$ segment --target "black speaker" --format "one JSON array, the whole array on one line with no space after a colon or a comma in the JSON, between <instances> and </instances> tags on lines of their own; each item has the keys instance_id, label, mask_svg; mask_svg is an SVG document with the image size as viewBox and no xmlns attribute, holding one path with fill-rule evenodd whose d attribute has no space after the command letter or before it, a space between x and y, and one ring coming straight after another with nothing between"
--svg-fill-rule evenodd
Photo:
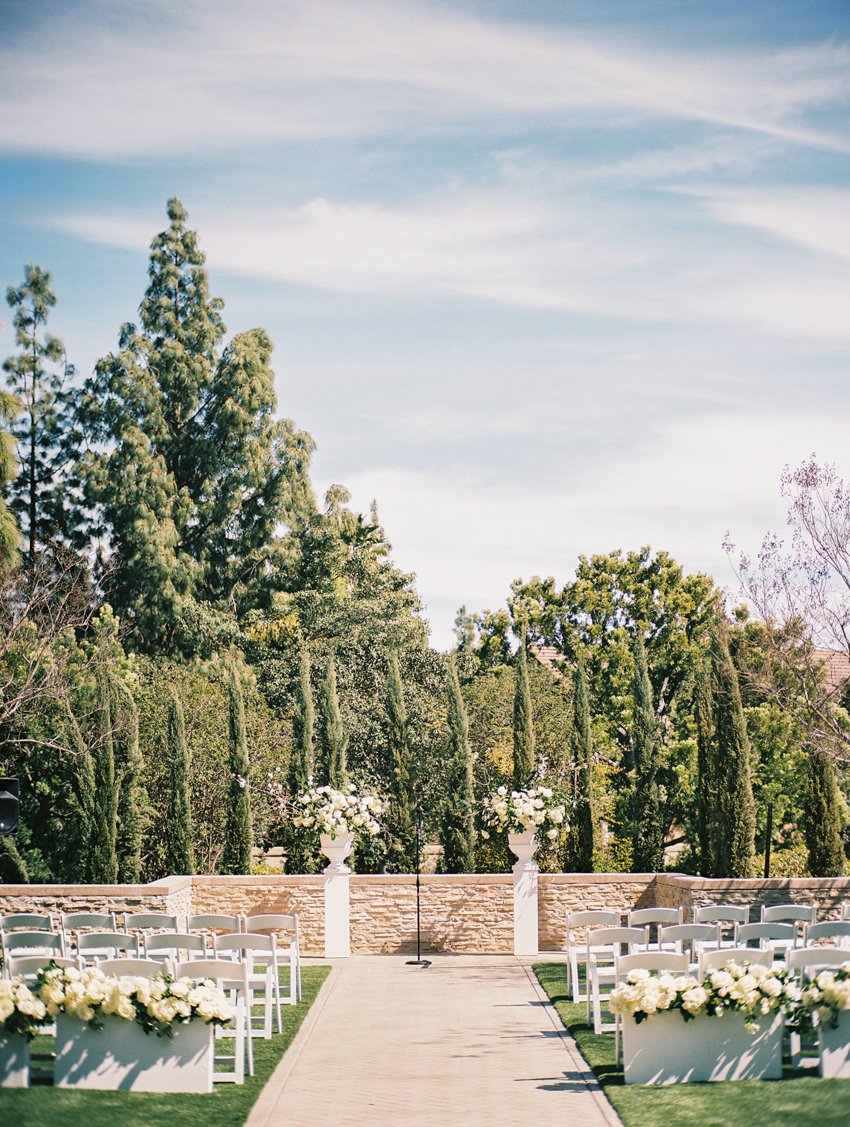
<instances>
[{"instance_id":1,"label":"black speaker","mask_svg":"<svg viewBox=\"0 0 850 1127\"><path fill-rule=\"evenodd\" d=\"M20 811L19 794L19 779L10 777L0 777L0 835L6 835L18 833Z\"/></svg>"}]
</instances>

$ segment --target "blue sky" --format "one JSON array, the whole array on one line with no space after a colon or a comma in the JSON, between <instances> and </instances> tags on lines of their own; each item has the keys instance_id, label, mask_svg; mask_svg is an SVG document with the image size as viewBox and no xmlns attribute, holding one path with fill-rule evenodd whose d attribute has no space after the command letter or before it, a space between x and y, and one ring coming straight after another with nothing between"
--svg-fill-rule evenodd
<instances>
[{"instance_id":1,"label":"blue sky","mask_svg":"<svg viewBox=\"0 0 850 1127\"><path fill-rule=\"evenodd\" d=\"M374 496L399 564L416 572L436 646L448 647L455 610L498 606L516 576L571 576L579 554L651 544L730 585L735 581L720 547L726 530L750 551L783 520L779 472L813 452L848 475L850 311L850 6L843 0L798 2L509 0L416 3L363 0L121 2L0 0L0 282L16 285L30 260L52 271L59 301L51 324L82 373L115 345L120 324L133 319L145 287L149 241L165 224L165 201L178 194L200 235L231 332L262 324L274 339L280 410L317 439L316 490L341 481L364 511ZM14 350L8 316L3 316L0 356Z\"/></svg>"}]
</instances>

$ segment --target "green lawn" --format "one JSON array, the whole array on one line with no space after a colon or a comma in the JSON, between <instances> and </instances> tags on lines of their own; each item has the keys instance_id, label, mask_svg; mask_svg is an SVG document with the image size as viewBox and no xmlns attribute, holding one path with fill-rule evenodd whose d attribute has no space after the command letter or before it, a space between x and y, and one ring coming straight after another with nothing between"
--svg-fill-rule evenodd
<instances>
[{"instance_id":1,"label":"green lawn","mask_svg":"<svg viewBox=\"0 0 850 1127\"><path fill-rule=\"evenodd\" d=\"M786 1069L782 1081L755 1081L677 1085L661 1088L624 1085L622 1071L616 1066L613 1034L595 1035L586 1022L585 1004L574 1005L567 1000L565 966L548 962L534 967L537 977L556 1007L561 1020L574 1036L580 1050L594 1071L606 1095L627 1127L793 1127L808 1123L821 1127L846 1127L850 1122L850 1081L824 1081L815 1076Z\"/></svg>"},{"instance_id":2,"label":"green lawn","mask_svg":"<svg viewBox=\"0 0 850 1127\"><path fill-rule=\"evenodd\" d=\"M0 1089L0 1123L14 1127L241 1127L270 1075L293 1038L330 970L329 966L303 968L303 1001L296 1006L283 1006L284 1033L269 1040L254 1039L255 1076L247 1077L244 1085L219 1084L210 1095L164 1095L106 1091L78 1092L37 1085L23 1090ZM39 1037L33 1045L34 1052L43 1049L51 1039Z\"/></svg>"}]
</instances>

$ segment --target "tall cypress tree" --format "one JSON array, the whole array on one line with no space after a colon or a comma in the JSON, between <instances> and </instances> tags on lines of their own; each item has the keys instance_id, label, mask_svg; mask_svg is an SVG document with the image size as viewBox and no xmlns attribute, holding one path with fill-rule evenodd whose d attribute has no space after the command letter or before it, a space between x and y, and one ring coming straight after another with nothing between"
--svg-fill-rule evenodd
<instances>
[{"instance_id":1,"label":"tall cypress tree","mask_svg":"<svg viewBox=\"0 0 850 1127\"><path fill-rule=\"evenodd\" d=\"M236 665L231 665L228 682L229 712L229 759L230 777L228 789L224 852L221 864L221 872L225 874L251 874L252 831L250 804L249 768L243 692Z\"/></svg>"},{"instance_id":2,"label":"tall cypress tree","mask_svg":"<svg viewBox=\"0 0 850 1127\"><path fill-rule=\"evenodd\" d=\"M695 678L695 695L694 700L697 731L697 824L700 858L700 872L703 877L713 878L719 875L725 867L721 829L720 800L722 787L719 768L716 735L716 723L710 657L706 657L697 667Z\"/></svg>"},{"instance_id":3,"label":"tall cypress tree","mask_svg":"<svg viewBox=\"0 0 850 1127\"><path fill-rule=\"evenodd\" d=\"M303 792L313 774L314 766L314 709L311 683L309 651L305 648L300 653L299 677L296 687L295 704L293 712L293 744L288 773L289 793L293 796Z\"/></svg>"},{"instance_id":4,"label":"tall cypress tree","mask_svg":"<svg viewBox=\"0 0 850 1127\"><path fill-rule=\"evenodd\" d=\"M195 861L189 787L189 756L185 730L185 721L181 700L175 688L170 686L166 726L166 736L169 788L165 832L165 866L169 875L192 875L195 871Z\"/></svg>"},{"instance_id":5,"label":"tall cypress tree","mask_svg":"<svg viewBox=\"0 0 850 1127\"><path fill-rule=\"evenodd\" d=\"M98 830L95 804L97 787L94 760L69 702L66 698L63 702L65 726L69 745L73 758L73 770L71 774L71 801L72 815L68 820L68 832L73 838L70 852L75 854L78 867L77 880L94 883L97 879L92 871L95 861L95 843Z\"/></svg>"},{"instance_id":6,"label":"tall cypress tree","mask_svg":"<svg viewBox=\"0 0 850 1127\"><path fill-rule=\"evenodd\" d=\"M8 393L0 389L0 494L14 476L17 468L12 434L2 425L11 423L18 411L18 402ZM13 514L0 496L0 576L12 569L18 558L19 529Z\"/></svg>"},{"instance_id":7,"label":"tall cypress tree","mask_svg":"<svg viewBox=\"0 0 850 1127\"><path fill-rule=\"evenodd\" d=\"M415 833L413 807L412 768L408 738L407 719L398 654L391 653L388 664L386 713L388 742L392 767L391 774L390 798L385 819L388 844L388 861L393 871L404 872L413 869L414 837Z\"/></svg>"},{"instance_id":8,"label":"tall cypress tree","mask_svg":"<svg viewBox=\"0 0 850 1127\"><path fill-rule=\"evenodd\" d=\"M807 767L807 781L804 811L804 835L809 857L809 872L816 877L831 877L843 875L844 870L844 854L841 836L840 802L832 760L826 753L818 749L810 749Z\"/></svg>"},{"instance_id":9,"label":"tall cypress tree","mask_svg":"<svg viewBox=\"0 0 850 1127\"><path fill-rule=\"evenodd\" d=\"M472 757L468 737L468 721L454 660L449 663L447 686L448 709L449 745L446 760L446 798L443 808L441 838L444 851L443 864L445 871L451 873L471 873L475 871L475 837Z\"/></svg>"},{"instance_id":10,"label":"tall cypress tree","mask_svg":"<svg viewBox=\"0 0 850 1127\"><path fill-rule=\"evenodd\" d=\"M635 639L632 687L633 710L632 727L632 755L634 767L633 812L633 872L659 872L663 867L663 833L658 782L659 751L660 735L654 706L645 650L642 637L638 631Z\"/></svg>"},{"instance_id":11,"label":"tall cypress tree","mask_svg":"<svg viewBox=\"0 0 850 1127\"><path fill-rule=\"evenodd\" d=\"M327 661L321 692L322 730L322 743L324 771L328 784L338 789L343 787L347 781L346 753L348 741L341 713L338 694L334 659L331 655Z\"/></svg>"},{"instance_id":12,"label":"tall cypress tree","mask_svg":"<svg viewBox=\"0 0 850 1127\"><path fill-rule=\"evenodd\" d=\"M93 883L115 884L118 876L118 865L116 847L117 823L117 790L116 786L110 685L107 673L103 668L97 672L96 687L96 736L92 755L94 770L94 829L90 878Z\"/></svg>"},{"instance_id":13,"label":"tall cypress tree","mask_svg":"<svg viewBox=\"0 0 850 1127\"><path fill-rule=\"evenodd\" d=\"M114 738L115 768L118 791L116 848L119 880L123 883L137 884L141 877L141 858L145 797L142 779L144 764L139 745L139 723L138 710L131 692L118 676L112 682L115 728Z\"/></svg>"},{"instance_id":14,"label":"tall cypress tree","mask_svg":"<svg viewBox=\"0 0 850 1127\"><path fill-rule=\"evenodd\" d=\"M535 742L527 661L525 631L523 630L516 657L513 736L514 757L513 766L513 785L516 790L526 787L532 779L536 768L535 751Z\"/></svg>"},{"instance_id":15,"label":"tall cypress tree","mask_svg":"<svg viewBox=\"0 0 850 1127\"><path fill-rule=\"evenodd\" d=\"M573 708L572 757L574 765L574 801L568 838L568 869L577 872L593 872L594 838L592 787L592 735L586 671L584 662L581 656L577 663L573 679Z\"/></svg>"}]
</instances>

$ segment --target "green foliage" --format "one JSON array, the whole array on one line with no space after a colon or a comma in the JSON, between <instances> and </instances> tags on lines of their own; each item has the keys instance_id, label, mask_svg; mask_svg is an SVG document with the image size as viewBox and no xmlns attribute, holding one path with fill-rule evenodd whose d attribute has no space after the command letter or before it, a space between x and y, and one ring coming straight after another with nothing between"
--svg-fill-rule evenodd
<instances>
[{"instance_id":1,"label":"green foliage","mask_svg":"<svg viewBox=\"0 0 850 1127\"><path fill-rule=\"evenodd\" d=\"M348 738L345 732L340 707L337 687L335 662L332 656L327 659L321 690L321 740L322 744L323 780L334 789L341 789L346 783L348 778L346 762L346 753Z\"/></svg>"},{"instance_id":2,"label":"green foliage","mask_svg":"<svg viewBox=\"0 0 850 1127\"><path fill-rule=\"evenodd\" d=\"M574 774L573 799L567 848L567 871L593 872L594 838L593 795L593 744L586 671L581 657L576 666L573 679L573 722L571 734L571 754Z\"/></svg>"},{"instance_id":3,"label":"green foliage","mask_svg":"<svg viewBox=\"0 0 850 1127\"><path fill-rule=\"evenodd\" d=\"M116 783L118 790L116 847L119 882L132 884L139 883L141 876L142 837L144 832L146 799L142 782L144 767L139 747L139 725L138 710L132 693L121 678L116 676L112 680L114 734L113 739L115 758Z\"/></svg>"},{"instance_id":4,"label":"green foliage","mask_svg":"<svg viewBox=\"0 0 850 1127\"><path fill-rule=\"evenodd\" d=\"M449 662L447 687L449 741L446 757L446 799L443 807L441 837L444 852L442 861L444 870L450 873L470 873L475 871L475 841L473 767L468 735L468 723L455 665Z\"/></svg>"},{"instance_id":5,"label":"green foliage","mask_svg":"<svg viewBox=\"0 0 850 1127\"><path fill-rule=\"evenodd\" d=\"M633 870L639 872L660 872L663 868L664 839L661 817L658 775L658 752L659 734L643 638L637 634L634 648L632 754L634 767L633 816Z\"/></svg>"},{"instance_id":6,"label":"green foliage","mask_svg":"<svg viewBox=\"0 0 850 1127\"><path fill-rule=\"evenodd\" d=\"M809 753L804 828L805 839L808 852L808 866L810 874L817 877L828 877L841 876L844 871L844 855L841 834L842 823L840 801L832 759L822 751L813 750Z\"/></svg>"},{"instance_id":7,"label":"green foliage","mask_svg":"<svg viewBox=\"0 0 850 1127\"><path fill-rule=\"evenodd\" d=\"M314 766L314 738L315 716L311 684L309 652L305 648L301 651L293 717L293 745L289 768L288 781L290 794L294 796L306 789L309 779L313 776Z\"/></svg>"},{"instance_id":8,"label":"green foliage","mask_svg":"<svg viewBox=\"0 0 850 1127\"><path fill-rule=\"evenodd\" d=\"M165 843L165 867L169 874L189 875L195 872L195 862L191 812L188 780L190 763L186 738L184 712L177 690L170 686L167 718L166 743L169 768L166 817L164 829Z\"/></svg>"},{"instance_id":9,"label":"green foliage","mask_svg":"<svg viewBox=\"0 0 850 1127\"><path fill-rule=\"evenodd\" d=\"M112 884L117 882L118 864L116 848L117 818L117 790L116 786L110 685L105 670L99 670L97 676L97 703L96 738L92 753L94 769L94 787L93 816L94 830L91 849L90 879L93 883Z\"/></svg>"},{"instance_id":10,"label":"green foliage","mask_svg":"<svg viewBox=\"0 0 850 1127\"><path fill-rule=\"evenodd\" d=\"M398 655L392 652L389 658L386 685L386 713L387 739L392 765L389 801L385 817L388 863L392 872L411 872L414 864L414 846L413 785L403 685Z\"/></svg>"},{"instance_id":11,"label":"green foliage","mask_svg":"<svg viewBox=\"0 0 850 1127\"><path fill-rule=\"evenodd\" d=\"M513 787L518 790L530 785L536 771L535 742L525 641L523 636L516 656L515 677L513 744Z\"/></svg>"},{"instance_id":12,"label":"green foliage","mask_svg":"<svg viewBox=\"0 0 850 1127\"><path fill-rule=\"evenodd\" d=\"M13 479L17 466L14 451L14 441L11 433L3 424L10 424L18 413L19 405L13 396L0 389L0 491L4 491L9 482ZM10 571L14 566L18 557L19 530L13 514L0 496L0 576Z\"/></svg>"},{"instance_id":13,"label":"green foliage","mask_svg":"<svg viewBox=\"0 0 850 1127\"><path fill-rule=\"evenodd\" d=\"M230 775L227 796L227 812L221 872L227 874L250 874L253 839L250 806L250 779L243 693L238 671L232 663L228 680L228 701L229 767Z\"/></svg>"}]
</instances>

